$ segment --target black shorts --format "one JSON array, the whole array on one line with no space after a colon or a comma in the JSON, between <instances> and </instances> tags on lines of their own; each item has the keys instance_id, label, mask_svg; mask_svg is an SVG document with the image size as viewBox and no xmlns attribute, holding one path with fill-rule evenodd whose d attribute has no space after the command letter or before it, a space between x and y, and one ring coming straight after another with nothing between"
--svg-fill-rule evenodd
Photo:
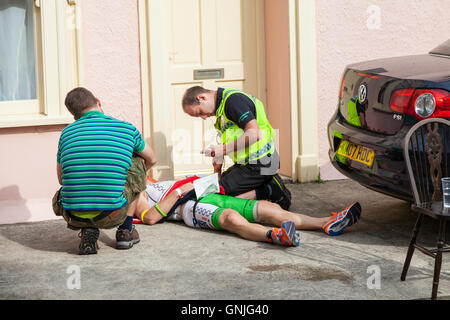
<instances>
[{"instance_id":1,"label":"black shorts","mask_svg":"<svg viewBox=\"0 0 450 320\"><path fill-rule=\"evenodd\" d=\"M278 153L275 150L274 154L263 157L255 164L249 164L245 165L235 164L223 173L219 183L224 189L226 194L232 196L236 196L259 188L268 183L277 172L280 166Z\"/></svg>"}]
</instances>

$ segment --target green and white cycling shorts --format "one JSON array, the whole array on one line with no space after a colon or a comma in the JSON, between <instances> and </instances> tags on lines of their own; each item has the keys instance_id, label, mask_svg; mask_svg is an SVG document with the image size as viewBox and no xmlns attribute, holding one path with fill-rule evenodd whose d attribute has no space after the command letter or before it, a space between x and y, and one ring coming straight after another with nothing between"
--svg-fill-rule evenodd
<instances>
[{"instance_id":1,"label":"green and white cycling shorts","mask_svg":"<svg viewBox=\"0 0 450 320\"><path fill-rule=\"evenodd\" d=\"M195 206L196 201L189 201L185 204L182 215L184 221L186 225L197 228L216 229L223 230L219 223L219 218L225 209L232 209L236 211L248 221L253 223L258 221L257 210L257 200L242 199L220 194L209 194L201 199Z\"/></svg>"}]
</instances>

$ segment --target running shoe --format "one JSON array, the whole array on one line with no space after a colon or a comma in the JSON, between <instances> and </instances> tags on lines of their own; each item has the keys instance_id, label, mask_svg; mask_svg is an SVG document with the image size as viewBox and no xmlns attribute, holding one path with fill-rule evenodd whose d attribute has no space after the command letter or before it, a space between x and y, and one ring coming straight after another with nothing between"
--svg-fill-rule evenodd
<instances>
[{"instance_id":1,"label":"running shoe","mask_svg":"<svg viewBox=\"0 0 450 320\"><path fill-rule=\"evenodd\" d=\"M273 242L274 243L286 246L299 246L300 238L300 233L296 231L295 223L292 221L287 221L283 223L281 228L272 228L270 235Z\"/></svg>"},{"instance_id":2,"label":"running shoe","mask_svg":"<svg viewBox=\"0 0 450 320\"><path fill-rule=\"evenodd\" d=\"M358 202L354 202L342 211L338 212L333 212L332 216L328 222L322 227L323 231L329 235L334 236L339 235L343 232L345 228L350 226L356 223L360 217L361 213L361 206Z\"/></svg>"}]
</instances>

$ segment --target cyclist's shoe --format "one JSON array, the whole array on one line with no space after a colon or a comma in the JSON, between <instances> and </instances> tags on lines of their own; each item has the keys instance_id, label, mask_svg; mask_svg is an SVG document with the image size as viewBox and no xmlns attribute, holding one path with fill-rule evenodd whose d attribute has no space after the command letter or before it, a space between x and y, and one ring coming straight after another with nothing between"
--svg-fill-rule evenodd
<instances>
[{"instance_id":1,"label":"cyclist's shoe","mask_svg":"<svg viewBox=\"0 0 450 320\"><path fill-rule=\"evenodd\" d=\"M322 227L323 231L329 235L334 236L341 234L345 228L350 226L354 224L359 220L361 213L361 206L358 202L354 202L342 211L338 212L333 212L332 216L328 222Z\"/></svg>"},{"instance_id":2,"label":"cyclist's shoe","mask_svg":"<svg viewBox=\"0 0 450 320\"><path fill-rule=\"evenodd\" d=\"M300 233L296 231L295 223L291 221L287 221L283 223L281 228L273 228L270 232L270 237L273 243L286 246L299 246L300 238Z\"/></svg>"}]
</instances>

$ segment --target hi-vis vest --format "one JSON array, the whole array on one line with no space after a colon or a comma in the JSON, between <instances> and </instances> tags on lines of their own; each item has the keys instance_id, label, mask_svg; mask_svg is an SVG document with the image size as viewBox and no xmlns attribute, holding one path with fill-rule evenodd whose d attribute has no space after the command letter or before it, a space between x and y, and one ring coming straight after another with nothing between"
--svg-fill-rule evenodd
<instances>
[{"instance_id":1,"label":"hi-vis vest","mask_svg":"<svg viewBox=\"0 0 450 320\"><path fill-rule=\"evenodd\" d=\"M237 93L243 94L252 100L255 106L256 112L256 119L262 134L262 138L248 147L246 148L239 146L237 152L231 152L227 154L233 159L234 163L243 164L247 164L263 157L268 154L272 154L275 149L274 143L275 137L275 133L267 119L265 112L263 103L261 101L250 95L240 91L232 89L224 89L222 95L222 100L216 111L216 120L215 127L221 136L221 140L222 144L227 144L233 142L243 135L244 131L240 128L232 121L227 118L225 112L225 105L227 100L232 94Z\"/></svg>"}]
</instances>

